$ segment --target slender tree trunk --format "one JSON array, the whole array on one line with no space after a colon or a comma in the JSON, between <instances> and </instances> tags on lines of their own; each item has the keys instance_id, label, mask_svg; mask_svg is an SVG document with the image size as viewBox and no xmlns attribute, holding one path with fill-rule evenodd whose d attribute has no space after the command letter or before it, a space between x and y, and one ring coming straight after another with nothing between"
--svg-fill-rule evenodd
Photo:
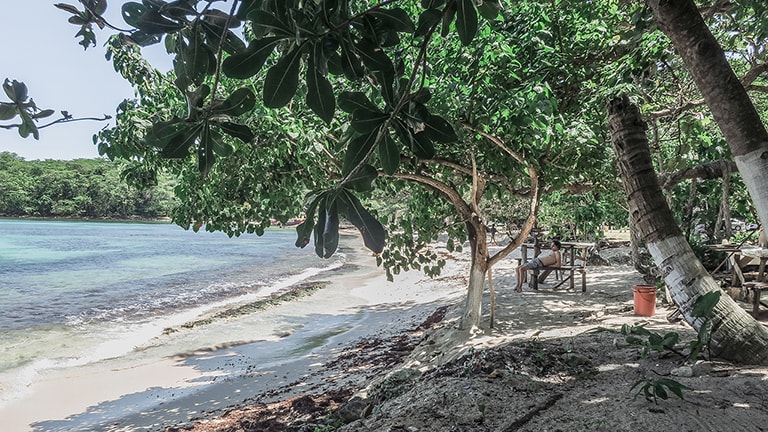
<instances>
[{"instance_id":1,"label":"slender tree trunk","mask_svg":"<svg viewBox=\"0 0 768 432\"><path fill-rule=\"evenodd\" d=\"M612 143L619 162L619 172L628 197L631 224L645 241L654 261L661 271L672 297L680 309L685 320L698 331L704 323L704 319L691 316L692 306L699 296L721 289L698 260L676 224L672 213L664 199L651 159L645 125L636 106L625 96L611 101L608 106L609 122ZM722 296L712 312L711 318L722 324L713 332L710 344L714 354L722 358L745 363L768 364L768 329L753 319L747 312L728 296Z\"/></svg>"},{"instance_id":2,"label":"slender tree trunk","mask_svg":"<svg viewBox=\"0 0 768 432\"><path fill-rule=\"evenodd\" d=\"M480 326L482 303L482 299L484 288L485 276L488 269L488 260L489 252L487 244L487 236L484 225L475 214L471 219L466 222L471 252L471 261L467 297L466 303L460 325L460 328L470 330Z\"/></svg>"},{"instance_id":3,"label":"slender tree trunk","mask_svg":"<svg viewBox=\"0 0 768 432\"><path fill-rule=\"evenodd\" d=\"M660 28L670 39L685 63L710 109L730 148L737 166L757 210L761 225L768 226L768 133L745 89L731 68L720 45L708 29L693 0L648 0Z\"/></svg>"}]
</instances>

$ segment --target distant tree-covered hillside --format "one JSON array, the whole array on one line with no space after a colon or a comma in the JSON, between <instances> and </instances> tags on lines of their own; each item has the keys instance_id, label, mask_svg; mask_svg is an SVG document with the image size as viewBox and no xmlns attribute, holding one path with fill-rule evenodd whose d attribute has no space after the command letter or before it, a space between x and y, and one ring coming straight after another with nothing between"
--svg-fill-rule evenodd
<instances>
[{"instance_id":1,"label":"distant tree-covered hillside","mask_svg":"<svg viewBox=\"0 0 768 432\"><path fill-rule=\"evenodd\" d=\"M170 179L160 179L158 186L145 190L139 190L128 185L121 177L121 167L125 162L113 162L101 159L79 159L70 161L44 160L27 161L14 153L0 152L0 216L69 217L98 218L120 218L137 217L152 218L165 216L175 204L172 191L173 185Z\"/></svg>"}]
</instances>

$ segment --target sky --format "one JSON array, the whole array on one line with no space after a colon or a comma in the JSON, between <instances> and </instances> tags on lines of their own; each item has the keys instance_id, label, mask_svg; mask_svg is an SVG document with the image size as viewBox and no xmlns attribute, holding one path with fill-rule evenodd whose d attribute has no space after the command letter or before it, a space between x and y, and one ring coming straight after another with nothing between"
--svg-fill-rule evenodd
<instances>
[{"instance_id":1,"label":"sky","mask_svg":"<svg viewBox=\"0 0 768 432\"><path fill-rule=\"evenodd\" d=\"M106 114L114 117L116 107L123 99L134 97L133 89L113 68L111 62L106 61L104 44L111 33L94 27L98 44L84 51L75 35L80 27L67 23L70 14L54 7L54 3L67 2L82 10L82 5L76 0L25 0L4 2L0 23L0 83L6 79L21 81L27 85L30 95L40 109L55 109L56 114L37 123L42 125L60 116L58 111L65 110L76 117L102 117ZM65 160L100 157L91 137L102 128L113 126L113 122L82 121L55 125L40 130L40 140L30 137L22 140L16 129L0 129L0 152L13 152L27 160L42 159ZM120 6L127 1L110 0L105 16L116 27L125 27L121 17ZM151 50L149 60L154 64L171 61L156 49L153 59ZM5 92L0 91L0 101L8 102Z\"/></svg>"}]
</instances>

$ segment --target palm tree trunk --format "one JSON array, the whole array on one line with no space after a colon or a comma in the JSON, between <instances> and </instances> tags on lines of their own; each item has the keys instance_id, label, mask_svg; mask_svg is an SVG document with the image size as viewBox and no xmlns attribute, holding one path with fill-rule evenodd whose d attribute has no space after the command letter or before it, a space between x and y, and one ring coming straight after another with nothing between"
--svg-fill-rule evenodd
<instances>
[{"instance_id":1,"label":"palm tree trunk","mask_svg":"<svg viewBox=\"0 0 768 432\"><path fill-rule=\"evenodd\" d=\"M676 223L672 213L665 201L656 174L653 169L645 126L638 109L625 96L613 100L608 105L609 123L612 143L619 163L619 172L628 197L631 223L637 230L639 237L643 238L654 261L661 271L673 299L680 309L685 320L698 331L705 321L692 315L692 305L701 295L721 289L698 260ZM768 364L768 330L754 319L728 296L722 296L709 318L722 324L712 333L710 345L714 354L722 358L749 364Z\"/></svg>"},{"instance_id":2,"label":"palm tree trunk","mask_svg":"<svg viewBox=\"0 0 768 432\"><path fill-rule=\"evenodd\" d=\"M710 109L730 148L737 166L752 199L762 225L768 227L768 133L744 87L732 70L721 47L706 25L693 0L650 0L649 2L660 28L670 39L686 65Z\"/></svg>"}]
</instances>

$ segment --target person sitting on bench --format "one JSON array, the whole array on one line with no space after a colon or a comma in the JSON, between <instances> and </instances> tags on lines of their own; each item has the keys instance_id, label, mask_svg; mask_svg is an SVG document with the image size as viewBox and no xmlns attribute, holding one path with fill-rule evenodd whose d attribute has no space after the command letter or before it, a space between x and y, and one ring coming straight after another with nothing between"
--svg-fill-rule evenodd
<instances>
[{"instance_id":1,"label":"person sitting on bench","mask_svg":"<svg viewBox=\"0 0 768 432\"><path fill-rule=\"evenodd\" d=\"M561 267L561 251L560 253L561 243L554 239L550 244L550 248L553 253L543 256L539 256L534 258L530 261L516 268L517 283L516 285L515 292L522 292L522 284L528 270L532 270L541 269L545 267Z\"/></svg>"}]
</instances>

